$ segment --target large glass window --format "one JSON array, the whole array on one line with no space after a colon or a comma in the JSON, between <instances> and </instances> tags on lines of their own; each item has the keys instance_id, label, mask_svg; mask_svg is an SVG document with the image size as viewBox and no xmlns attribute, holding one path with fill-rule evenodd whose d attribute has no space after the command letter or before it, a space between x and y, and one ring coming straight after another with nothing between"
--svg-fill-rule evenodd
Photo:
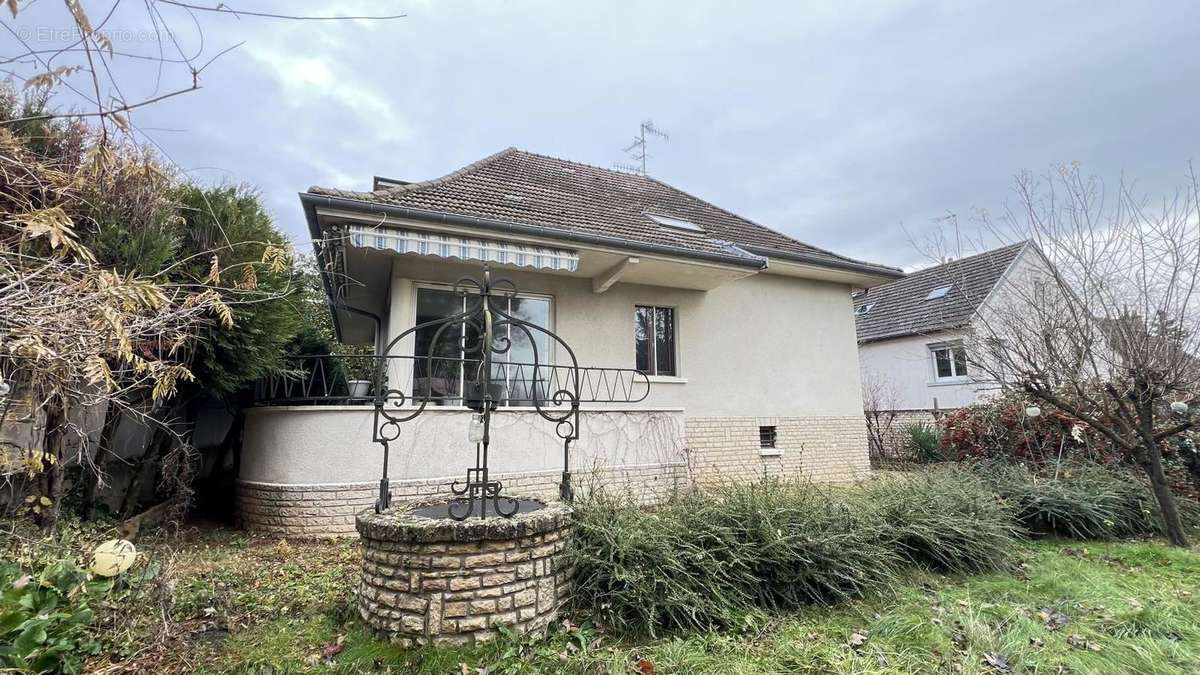
<instances>
[{"instance_id":1,"label":"large glass window","mask_svg":"<svg viewBox=\"0 0 1200 675\"><path fill-rule=\"evenodd\" d=\"M636 369L649 375L677 376L675 336L675 312L673 308L637 305L635 309L635 320L634 325L635 335Z\"/></svg>"},{"instance_id":2,"label":"large glass window","mask_svg":"<svg viewBox=\"0 0 1200 675\"><path fill-rule=\"evenodd\" d=\"M414 354L418 357L432 356L432 365L424 358L415 359L413 389L416 396L423 397L428 392L433 402L444 405L464 405L464 383L475 379L482 357L479 330L470 324L445 326L435 348L433 341L439 327L426 327L415 332ZM493 347L502 350L507 343L511 345L507 352L493 354L494 380L504 383L501 405L532 405L534 398L547 396L547 382L552 376L553 356L549 336L534 329L524 330L505 324L498 315L494 320L498 326ZM418 287L416 297L416 325L462 313L475 298L461 296L449 289ZM550 298L522 295L494 301L498 307L510 315L546 329L551 330L552 307ZM535 375L533 367L535 350L538 362L542 367Z\"/></svg>"}]
</instances>

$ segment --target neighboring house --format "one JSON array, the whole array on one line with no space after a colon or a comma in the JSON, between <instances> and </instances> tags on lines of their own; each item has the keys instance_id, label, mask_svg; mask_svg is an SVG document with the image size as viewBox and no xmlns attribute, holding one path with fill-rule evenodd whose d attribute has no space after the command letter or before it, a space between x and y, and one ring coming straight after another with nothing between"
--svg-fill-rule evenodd
<instances>
[{"instance_id":1,"label":"neighboring house","mask_svg":"<svg viewBox=\"0 0 1200 675\"><path fill-rule=\"evenodd\" d=\"M1027 279L1026 271L1050 269L1044 258L1033 244L1021 242L911 273L906 277L853 294L860 361L867 405L884 410L922 412L951 409L969 405L998 390L998 384L974 371L968 351L974 326L988 307L1003 306L1018 281Z\"/></svg>"},{"instance_id":2,"label":"neighboring house","mask_svg":"<svg viewBox=\"0 0 1200 675\"><path fill-rule=\"evenodd\" d=\"M463 301L451 288L461 276L479 276L484 262L519 288L510 310L558 334L574 351L585 378L582 429L570 459L578 487L607 483L652 500L689 481L785 474L824 480L848 480L869 468L850 290L901 277L900 271L824 251L730 213L650 177L613 171L509 148L438 179L417 182L377 178L372 193L312 187L301 199L331 297L340 341L381 347L412 326L461 311ZM239 483L240 509L248 526L307 534L353 532L353 513L374 503L383 451L372 441L371 403L310 376L296 386L267 385L246 422ZM397 499L446 492L452 480L461 480L475 450L468 442L469 411L463 406L464 354L454 346L435 354L446 367L430 374L412 356L428 356L430 336L420 331L388 352L387 387L410 392L429 386L438 403L402 427L391 458L392 491ZM552 428L529 407L535 389L518 363L531 358L532 345L515 338L504 404L494 417L491 465L510 493L556 496L563 449Z\"/></svg>"}]
</instances>

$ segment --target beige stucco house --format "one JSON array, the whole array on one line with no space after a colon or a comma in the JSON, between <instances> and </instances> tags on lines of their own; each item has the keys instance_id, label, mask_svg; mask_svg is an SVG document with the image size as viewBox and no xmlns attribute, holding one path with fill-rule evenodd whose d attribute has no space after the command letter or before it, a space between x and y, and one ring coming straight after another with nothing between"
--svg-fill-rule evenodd
<instances>
[{"instance_id":1,"label":"beige stucco house","mask_svg":"<svg viewBox=\"0 0 1200 675\"><path fill-rule=\"evenodd\" d=\"M587 377L580 434L569 461L580 486L606 482L654 500L689 481L786 474L830 481L855 477L869 468L850 288L870 286L901 276L899 270L851 259L808 245L714 206L654 179L508 149L440 178L412 183L377 178L370 193L312 187L300 196L322 265L339 340L381 348L409 327L462 310L452 285L463 276L479 276L484 262L519 288L510 310L555 332L571 347ZM247 418L239 485L239 508L247 525L284 532L333 534L353 532L353 513L374 503L382 452L372 441L371 401L325 387L313 392L311 378L298 386L269 386ZM387 387L412 392L418 380L436 391L438 400L404 427L391 455L392 494L397 499L446 491L469 464L468 421L457 354L438 353L451 366L441 373L420 372L411 357L427 355L429 340L419 332L388 353ZM509 492L556 495L563 454L560 440L529 405L530 385L516 377L494 421L491 463ZM532 351L518 340L510 358L516 361Z\"/></svg>"}]
</instances>

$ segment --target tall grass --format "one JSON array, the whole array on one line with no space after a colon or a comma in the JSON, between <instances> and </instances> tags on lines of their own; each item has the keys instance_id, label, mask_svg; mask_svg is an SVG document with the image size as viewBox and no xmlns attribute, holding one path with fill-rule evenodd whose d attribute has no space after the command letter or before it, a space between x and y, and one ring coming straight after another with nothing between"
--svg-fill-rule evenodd
<instances>
[{"instance_id":1,"label":"tall grass","mask_svg":"<svg viewBox=\"0 0 1200 675\"><path fill-rule=\"evenodd\" d=\"M686 518L687 510L697 499L691 496L654 511L641 509L636 503L598 491L577 509L575 535L572 547L576 586L575 604L590 609L607 625L653 634L660 627L670 629L704 629L731 623L739 610L749 605L750 597L745 590L753 581L748 563L739 555L737 542L726 528L695 518Z\"/></svg>"},{"instance_id":2,"label":"tall grass","mask_svg":"<svg viewBox=\"0 0 1200 675\"><path fill-rule=\"evenodd\" d=\"M956 467L943 467L897 479L877 480L866 488L866 498L878 521L878 536L907 563L939 571L958 573L975 573L1004 569L1014 560L1016 543L1021 534L1010 507L997 497L984 481L971 473Z\"/></svg>"},{"instance_id":3,"label":"tall grass","mask_svg":"<svg viewBox=\"0 0 1200 675\"><path fill-rule=\"evenodd\" d=\"M828 605L879 592L896 582L906 562L955 572L995 569L1008 563L1013 535L1009 513L976 493L968 503L958 503L965 492L957 477L948 474L908 488L882 486L866 491L818 487L806 482L767 481L749 484L729 484L689 494L653 510L599 492L577 507L577 531L573 547L577 605L606 624L629 632L654 634L662 630L711 628L730 625L754 608L782 610L813 604ZM919 499L906 506L902 493L915 487Z\"/></svg>"},{"instance_id":4,"label":"tall grass","mask_svg":"<svg viewBox=\"0 0 1200 675\"><path fill-rule=\"evenodd\" d=\"M859 501L809 483L767 481L758 483L724 485L710 499L699 495L692 500L704 505L690 516L720 524L740 542L739 556L749 567L753 576L752 585L746 589L760 606L773 609L789 609L808 604L832 604L870 593L896 578L898 561L893 551L879 539L869 509L864 509Z\"/></svg>"},{"instance_id":5,"label":"tall grass","mask_svg":"<svg viewBox=\"0 0 1200 675\"><path fill-rule=\"evenodd\" d=\"M1099 465L1085 464L1068 465L1050 476L1039 476L1020 464L990 461L973 464L973 472L989 484L994 491L1010 505L1021 525L1032 532L1081 539L1104 539L1127 536L1161 534L1163 530L1157 506L1147 488L1134 480Z\"/></svg>"},{"instance_id":6,"label":"tall grass","mask_svg":"<svg viewBox=\"0 0 1200 675\"><path fill-rule=\"evenodd\" d=\"M1156 505L1144 485L1104 468L1090 465L1063 468L1057 476L1041 477L1016 464L991 462L937 467L849 488L820 487L806 482L767 481L747 484L726 484L690 493L653 509L599 491L577 505L577 529L572 550L576 581L575 604L608 626L634 634L733 626L755 609L786 610L812 604L826 606L888 589L910 566L958 575L1003 570L1014 562L1018 540L1026 531L1083 539L1111 538L1162 533ZM1200 509L1181 503L1190 523L1196 524Z\"/></svg>"}]
</instances>

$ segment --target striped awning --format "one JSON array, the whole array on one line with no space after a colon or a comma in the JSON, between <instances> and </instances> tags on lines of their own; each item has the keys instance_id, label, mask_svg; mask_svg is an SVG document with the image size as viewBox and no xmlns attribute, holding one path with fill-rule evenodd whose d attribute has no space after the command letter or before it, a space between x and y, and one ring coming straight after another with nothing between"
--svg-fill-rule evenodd
<instances>
[{"instance_id":1,"label":"striped awning","mask_svg":"<svg viewBox=\"0 0 1200 675\"><path fill-rule=\"evenodd\" d=\"M350 245L359 248L373 248L411 254L461 259L572 272L577 270L579 258L575 251L533 246L506 241L478 239L447 234L378 226L351 225L348 232Z\"/></svg>"}]
</instances>

